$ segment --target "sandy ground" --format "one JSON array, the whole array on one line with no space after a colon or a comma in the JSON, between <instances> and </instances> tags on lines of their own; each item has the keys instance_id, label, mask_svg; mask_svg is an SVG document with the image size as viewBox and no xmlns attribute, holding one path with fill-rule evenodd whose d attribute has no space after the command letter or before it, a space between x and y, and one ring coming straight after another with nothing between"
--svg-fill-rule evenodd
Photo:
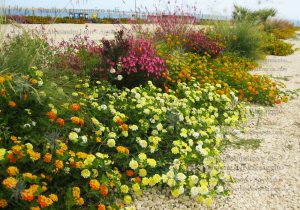
<instances>
[{"instance_id":1,"label":"sandy ground","mask_svg":"<svg viewBox=\"0 0 300 210\"><path fill-rule=\"evenodd\" d=\"M9 35L20 34L24 30L33 30L39 33L44 32L50 40L54 40L54 42L59 42L64 40L68 40L72 38L76 35L81 34L87 35L91 40L96 40L96 41L100 40L104 38L110 39L114 37L114 32L115 32L123 28L128 29L132 29L132 25L128 24L50 24L46 25L34 24L21 24L13 25L10 24L6 25L0 25L0 32L4 35ZM151 30L155 26L151 25L147 25L146 27ZM195 27L202 28L206 26L197 26Z\"/></svg>"},{"instance_id":2,"label":"sandy ground","mask_svg":"<svg viewBox=\"0 0 300 210\"><path fill-rule=\"evenodd\" d=\"M24 24L12 25L2 25L2 33L8 35L6 34L11 34L11 35L20 33L24 30L34 30L40 33L42 30L46 34L49 39L53 39L57 42L64 40L72 39L75 35L82 34L87 35L93 40L99 40L103 38L113 38L114 32L123 27L130 28L130 25L122 24L124 25L114 24L50 24L46 25L34 24Z\"/></svg>"},{"instance_id":3,"label":"sandy ground","mask_svg":"<svg viewBox=\"0 0 300 210\"><path fill-rule=\"evenodd\" d=\"M237 183L233 185L232 194L226 199L224 205L220 202L216 204L217 209L237 209L260 210L277 210L300 209L300 124L300 98L298 97L288 103L273 107L266 107L259 124L257 124L257 117L249 121L249 131L246 135L242 135L241 138L246 139L263 139L259 148L255 150L235 149L229 149L224 153L225 163L229 172L237 179ZM291 55L283 57L275 56L268 56L266 60L261 63L261 67L257 68L253 73L258 74L267 74L272 76L277 79L284 78L289 81L283 81L289 90L300 89L300 50ZM294 44L296 48L300 48L300 31L296 39L287 41ZM255 106L250 107L255 112L258 108Z\"/></svg>"},{"instance_id":4,"label":"sandy ground","mask_svg":"<svg viewBox=\"0 0 300 210\"><path fill-rule=\"evenodd\" d=\"M241 134L238 138L250 141L254 139L259 139L262 141L259 148L255 149L251 149L243 147L239 149L232 147L227 148L223 155L225 167L226 171L236 179L236 183L232 184L232 195L215 201L212 207L208 208L198 204L196 201L191 201L189 197L181 197L177 199L172 198L168 193L153 189L137 200L136 204L139 210L155 209L160 210L181 210L185 209L194 210L210 209L215 210L300 210L300 121L300 99L299 97L286 104L282 104L274 107L264 107L264 114L259 114L259 107L251 104L251 110L256 114L248 123L249 131L245 134ZM266 60L261 63L261 67L257 68L253 73L258 74L267 74L278 78L285 77L289 80L284 82L289 90L300 88L300 50L291 55L283 57L275 56L268 56ZM289 40L298 48L300 48L300 31L297 39ZM257 124L258 114L261 118Z\"/></svg>"}]
</instances>

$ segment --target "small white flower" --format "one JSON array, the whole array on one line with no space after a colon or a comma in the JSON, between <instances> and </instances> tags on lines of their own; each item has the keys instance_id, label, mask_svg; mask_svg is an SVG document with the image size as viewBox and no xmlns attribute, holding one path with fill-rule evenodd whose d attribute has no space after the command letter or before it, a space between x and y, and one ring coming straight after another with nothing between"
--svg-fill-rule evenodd
<instances>
[{"instance_id":1,"label":"small white flower","mask_svg":"<svg viewBox=\"0 0 300 210\"><path fill-rule=\"evenodd\" d=\"M104 110L108 109L107 108L107 106L103 104L102 106L101 104L101 108Z\"/></svg>"},{"instance_id":2,"label":"small white flower","mask_svg":"<svg viewBox=\"0 0 300 210\"><path fill-rule=\"evenodd\" d=\"M183 194L185 190L183 186L180 186L179 189L179 193L182 194Z\"/></svg>"},{"instance_id":3,"label":"small white flower","mask_svg":"<svg viewBox=\"0 0 300 210\"><path fill-rule=\"evenodd\" d=\"M179 117L179 121L183 121L184 119L183 115L180 115Z\"/></svg>"},{"instance_id":4,"label":"small white flower","mask_svg":"<svg viewBox=\"0 0 300 210\"><path fill-rule=\"evenodd\" d=\"M117 80L121 81L123 78L123 76L122 75L118 75L117 78Z\"/></svg>"},{"instance_id":5,"label":"small white flower","mask_svg":"<svg viewBox=\"0 0 300 210\"><path fill-rule=\"evenodd\" d=\"M74 128L73 130L78 133L80 133L81 129L82 128Z\"/></svg>"},{"instance_id":6,"label":"small white flower","mask_svg":"<svg viewBox=\"0 0 300 210\"><path fill-rule=\"evenodd\" d=\"M85 136L80 137L82 138L82 142L85 143L87 143L87 137Z\"/></svg>"},{"instance_id":7,"label":"small white flower","mask_svg":"<svg viewBox=\"0 0 300 210\"><path fill-rule=\"evenodd\" d=\"M209 155L208 154L207 150L201 148L199 152L200 152L201 155L205 156Z\"/></svg>"},{"instance_id":8,"label":"small white flower","mask_svg":"<svg viewBox=\"0 0 300 210\"><path fill-rule=\"evenodd\" d=\"M156 127L158 131L159 131L163 130L163 126L160 122Z\"/></svg>"},{"instance_id":9,"label":"small white flower","mask_svg":"<svg viewBox=\"0 0 300 210\"><path fill-rule=\"evenodd\" d=\"M143 140L141 140L138 142L142 148L146 148L148 144L147 141Z\"/></svg>"},{"instance_id":10,"label":"small white flower","mask_svg":"<svg viewBox=\"0 0 300 210\"><path fill-rule=\"evenodd\" d=\"M110 73L114 74L115 72L116 74L116 70L113 68L111 68L110 71Z\"/></svg>"},{"instance_id":11,"label":"small white flower","mask_svg":"<svg viewBox=\"0 0 300 210\"><path fill-rule=\"evenodd\" d=\"M224 191L224 190L223 186L218 186L217 188L217 192L220 193Z\"/></svg>"},{"instance_id":12,"label":"small white flower","mask_svg":"<svg viewBox=\"0 0 300 210\"><path fill-rule=\"evenodd\" d=\"M43 81L41 80L39 81L38 82L38 86L42 86L43 85Z\"/></svg>"},{"instance_id":13,"label":"small white flower","mask_svg":"<svg viewBox=\"0 0 300 210\"><path fill-rule=\"evenodd\" d=\"M129 128L134 131L137 131L138 130L138 126L136 125L130 125Z\"/></svg>"},{"instance_id":14,"label":"small white flower","mask_svg":"<svg viewBox=\"0 0 300 210\"><path fill-rule=\"evenodd\" d=\"M196 183L200 180L199 179L196 175L192 175L191 177L190 175L190 179L191 183L195 185L196 184L198 184Z\"/></svg>"},{"instance_id":15,"label":"small white flower","mask_svg":"<svg viewBox=\"0 0 300 210\"><path fill-rule=\"evenodd\" d=\"M107 144L107 146L113 148L111 147L115 147L115 140L113 139L108 139Z\"/></svg>"},{"instance_id":16,"label":"small white flower","mask_svg":"<svg viewBox=\"0 0 300 210\"><path fill-rule=\"evenodd\" d=\"M182 173L178 173L177 175L177 179L180 181L184 181L186 178L186 176Z\"/></svg>"},{"instance_id":17,"label":"small white flower","mask_svg":"<svg viewBox=\"0 0 300 210\"><path fill-rule=\"evenodd\" d=\"M69 139L72 141L77 142L78 140L78 134L74 132L70 132L69 135Z\"/></svg>"},{"instance_id":18,"label":"small white flower","mask_svg":"<svg viewBox=\"0 0 300 210\"><path fill-rule=\"evenodd\" d=\"M200 187L192 187L191 190L191 195L192 197L196 197L200 192Z\"/></svg>"},{"instance_id":19,"label":"small white flower","mask_svg":"<svg viewBox=\"0 0 300 210\"><path fill-rule=\"evenodd\" d=\"M198 138L200 134L197 132L193 132L193 134L192 134L194 138L198 139L196 138Z\"/></svg>"},{"instance_id":20,"label":"small white flower","mask_svg":"<svg viewBox=\"0 0 300 210\"><path fill-rule=\"evenodd\" d=\"M134 170L135 169L139 168L138 167L138 162L134 160L131 160L129 164L129 167Z\"/></svg>"},{"instance_id":21,"label":"small white flower","mask_svg":"<svg viewBox=\"0 0 300 210\"><path fill-rule=\"evenodd\" d=\"M30 127L32 126L28 123L23 125L24 128L29 127Z\"/></svg>"}]
</instances>

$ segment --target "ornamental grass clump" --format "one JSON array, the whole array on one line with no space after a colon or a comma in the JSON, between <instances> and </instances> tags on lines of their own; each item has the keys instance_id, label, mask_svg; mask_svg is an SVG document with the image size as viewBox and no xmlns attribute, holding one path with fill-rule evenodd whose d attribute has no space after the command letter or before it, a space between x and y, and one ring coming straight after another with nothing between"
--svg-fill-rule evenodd
<instances>
[{"instance_id":1,"label":"ornamental grass clump","mask_svg":"<svg viewBox=\"0 0 300 210\"><path fill-rule=\"evenodd\" d=\"M234 53L238 56L253 59L253 60L263 58L263 53L261 49L262 45L262 36L263 34L259 27L252 23L247 21L243 21L241 22L237 22L233 24L219 23L214 26L211 33L217 38L219 38L221 42L225 45L225 52Z\"/></svg>"},{"instance_id":2,"label":"ornamental grass clump","mask_svg":"<svg viewBox=\"0 0 300 210\"><path fill-rule=\"evenodd\" d=\"M30 32L25 30L23 30L21 35L16 36L12 34L8 34L9 37L0 41L0 66L1 70L7 69L11 72L19 72L28 71L31 66L38 66L43 68L50 64L52 60L52 54L50 46L44 38L35 34L34 32Z\"/></svg>"}]
</instances>

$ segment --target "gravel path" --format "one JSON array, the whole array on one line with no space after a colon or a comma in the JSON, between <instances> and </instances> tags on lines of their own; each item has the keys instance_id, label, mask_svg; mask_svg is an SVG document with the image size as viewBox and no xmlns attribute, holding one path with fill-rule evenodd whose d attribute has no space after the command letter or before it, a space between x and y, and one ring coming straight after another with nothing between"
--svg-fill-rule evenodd
<instances>
[{"instance_id":1,"label":"gravel path","mask_svg":"<svg viewBox=\"0 0 300 210\"><path fill-rule=\"evenodd\" d=\"M225 198L221 198L215 201L212 207L208 208L200 205L195 201L191 201L189 197L183 197L176 199L172 198L166 190L162 192L154 189L144 193L144 195L136 200L137 209L144 210L148 209L167 210L199 209L258 210L279 210L300 209L300 113L300 96L286 104L277 105L276 107L265 107L263 114L261 115L259 123L257 125L257 114L248 122L249 130L246 134L241 134L239 138L250 141L261 141L260 146L256 149L244 147L239 148L231 147L227 148L223 155L226 172L236 178L237 182L232 185L232 194ZM292 55L283 57L275 56L268 56L266 60L252 73L263 74L268 74L278 78L284 78L289 81L284 81L290 91L300 87L300 49ZM288 41L294 44L296 48L300 48L300 34L298 34L298 39ZM256 113L260 109L252 104L251 109Z\"/></svg>"}]
</instances>

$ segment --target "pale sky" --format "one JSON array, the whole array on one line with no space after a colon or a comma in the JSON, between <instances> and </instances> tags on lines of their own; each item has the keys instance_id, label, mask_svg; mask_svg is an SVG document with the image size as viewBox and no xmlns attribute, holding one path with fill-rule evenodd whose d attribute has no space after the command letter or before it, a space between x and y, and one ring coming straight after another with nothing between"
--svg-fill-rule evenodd
<instances>
[{"instance_id":1,"label":"pale sky","mask_svg":"<svg viewBox=\"0 0 300 210\"><path fill-rule=\"evenodd\" d=\"M240 5L253 9L267 8L272 7L277 9L279 17L289 19L300 20L300 0L173 0L169 0L172 4L176 1L176 5L184 5L184 8L191 7L196 5L197 10L205 14L224 15L230 15L233 7L233 3ZM54 8L52 7L63 8L75 8L90 9L94 8L99 9L113 9L117 8L120 10L125 10L127 11L134 10L135 0L67 0L6 0L6 5L15 6L27 7L28 8L35 7ZM146 7L153 11L155 7L165 10L168 0L140 0L136 0L138 8Z\"/></svg>"}]
</instances>

